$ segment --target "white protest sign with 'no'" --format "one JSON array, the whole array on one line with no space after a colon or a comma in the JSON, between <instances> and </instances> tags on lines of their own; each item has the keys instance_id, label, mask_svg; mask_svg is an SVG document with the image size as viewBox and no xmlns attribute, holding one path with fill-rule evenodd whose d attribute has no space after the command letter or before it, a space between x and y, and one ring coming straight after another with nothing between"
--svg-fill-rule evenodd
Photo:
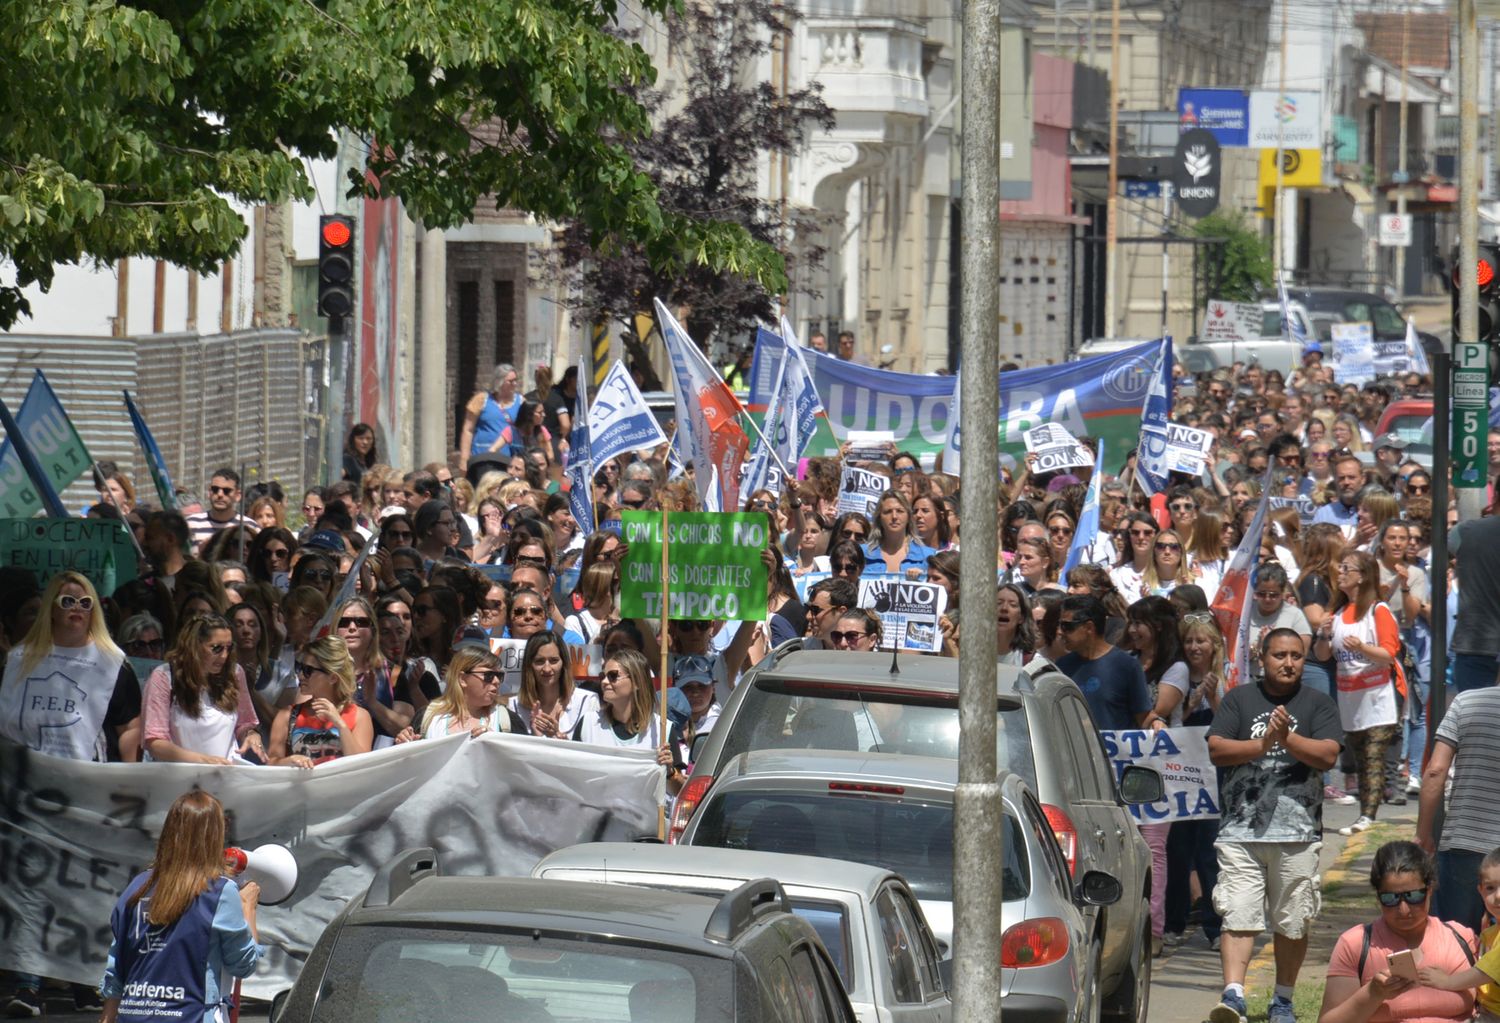
<instances>
[{"instance_id":1,"label":"white protest sign with 'no'","mask_svg":"<svg viewBox=\"0 0 1500 1023\"><path fill-rule=\"evenodd\" d=\"M1208 431L1169 422L1167 429L1167 443L1166 462L1169 471L1198 475L1202 472L1205 459L1213 443L1213 434Z\"/></svg>"},{"instance_id":2,"label":"white protest sign with 'no'","mask_svg":"<svg viewBox=\"0 0 1500 1023\"><path fill-rule=\"evenodd\" d=\"M1331 337L1333 345L1333 363L1336 382L1361 384L1372 380L1376 376L1374 343L1372 323L1336 323L1331 325Z\"/></svg>"},{"instance_id":3,"label":"white protest sign with 'no'","mask_svg":"<svg viewBox=\"0 0 1500 1023\"><path fill-rule=\"evenodd\" d=\"M946 609L947 591L939 585L905 580L898 576L881 575L861 578L859 588L859 605L879 615L882 621L882 638L880 649L896 649L929 652L941 650L942 636L938 623Z\"/></svg>"},{"instance_id":4,"label":"white protest sign with 'no'","mask_svg":"<svg viewBox=\"0 0 1500 1023\"><path fill-rule=\"evenodd\" d=\"M1119 778L1126 766L1137 765L1153 768L1163 776L1164 798L1156 803L1130 806L1131 813L1142 823L1151 823L1220 817L1217 770L1210 759L1207 744L1207 726L1183 726L1156 731L1146 730L1100 731L1106 752Z\"/></svg>"},{"instance_id":5,"label":"white protest sign with 'no'","mask_svg":"<svg viewBox=\"0 0 1500 1023\"><path fill-rule=\"evenodd\" d=\"M1092 453L1089 448L1082 444L1064 427L1055 423L1046 423L1025 431L1024 438L1027 450L1035 456L1031 470L1034 474L1042 474L1070 468L1092 466L1094 461Z\"/></svg>"},{"instance_id":6,"label":"white protest sign with 'no'","mask_svg":"<svg viewBox=\"0 0 1500 1023\"><path fill-rule=\"evenodd\" d=\"M892 487L890 478L882 474L846 464L842 472L837 509L840 514L854 512L864 515L873 521L876 515L880 495Z\"/></svg>"}]
</instances>

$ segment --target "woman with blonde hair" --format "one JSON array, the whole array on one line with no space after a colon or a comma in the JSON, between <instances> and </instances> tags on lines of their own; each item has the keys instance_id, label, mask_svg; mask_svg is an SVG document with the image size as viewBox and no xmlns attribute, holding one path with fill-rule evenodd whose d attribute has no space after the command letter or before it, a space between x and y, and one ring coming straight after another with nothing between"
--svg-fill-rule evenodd
<instances>
[{"instance_id":1,"label":"woman with blonde hair","mask_svg":"<svg viewBox=\"0 0 1500 1023\"><path fill-rule=\"evenodd\" d=\"M235 663L233 634L228 621L218 615L200 615L189 619L179 631L177 639L164 664L154 670L145 686L143 747L154 761L227 765L246 755L263 762L265 750L258 728L259 722L242 669Z\"/></svg>"},{"instance_id":2,"label":"woman with blonde hair","mask_svg":"<svg viewBox=\"0 0 1500 1023\"><path fill-rule=\"evenodd\" d=\"M285 513L281 504L268 496L263 496L255 500L248 509L248 517L258 526L262 529L285 527Z\"/></svg>"},{"instance_id":3,"label":"woman with blonde hair","mask_svg":"<svg viewBox=\"0 0 1500 1023\"><path fill-rule=\"evenodd\" d=\"M652 684L651 668L644 654L629 649L616 651L607 658L602 676L600 705L597 714L583 716L573 733L574 739L587 743L614 747L656 749L664 745L655 708L656 691Z\"/></svg>"},{"instance_id":4,"label":"woman with blonde hair","mask_svg":"<svg viewBox=\"0 0 1500 1023\"><path fill-rule=\"evenodd\" d=\"M545 630L531 635L523 652L520 692L509 700L508 706L534 735L556 738L568 738L586 716L599 713L599 700L596 695L575 685L568 647L559 633Z\"/></svg>"},{"instance_id":5,"label":"woman with blonde hair","mask_svg":"<svg viewBox=\"0 0 1500 1023\"><path fill-rule=\"evenodd\" d=\"M397 738L398 743L420 738L437 738L466 732L476 737L486 733L529 734L526 724L500 701L500 687L504 674L503 662L484 644L466 642L455 651L445 673L443 694L429 703L423 717L420 737L413 728L406 728Z\"/></svg>"},{"instance_id":6,"label":"woman with blonde hair","mask_svg":"<svg viewBox=\"0 0 1500 1023\"><path fill-rule=\"evenodd\" d=\"M379 513L388 503L385 499L387 486L393 482L398 486L402 483L399 475L391 465L378 463L365 470L358 483L360 512L364 519L372 525L378 525L380 520Z\"/></svg>"},{"instance_id":7,"label":"woman with blonde hair","mask_svg":"<svg viewBox=\"0 0 1500 1023\"><path fill-rule=\"evenodd\" d=\"M564 628L583 637L585 643L594 643L607 627L618 620L616 604L619 587L618 568L613 561L601 560L593 563L581 574L576 592L580 595L584 605L582 609L566 617Z\"/></svg>"},{"instance_id":8,"label":"woman with blonde hair","mask_svg":"<svg viewBox=\"0 0 1500 1023\"><path fill-rule=\"evenodd\" d=\"M1175 529L1164 529L1157 533L1153 541L1151 562L1143 573L1141 587L1145 594L1167 596L1178 584L1191 584L1197 582L1188 570L1180 536Z\"/></svg>"},{"instance_id":9,"label":"woman with blonde hair","mask_svg":"<svg viewBox=\"0 0 1500 1023\"><path fill-rule=\"evenodd\" d=\"M272 765L288 765L306 769L331 760L367 752L372 748L374 729L369 713L355 703L356 684L353 661L344 640L336 636L326 636L306 644L297 654L295 669L302 691L309 699L279 711L272 727L268 751Z\"/></svg>"},{"instance_id":10,"label":"woman with blonde hair","mask_svg":"<svg viewBox=\"0 0 1500 1023\"><path fill-rule=\"evenodd\" d=\"M255 919L260 889L254 881L240 884L225 875L226 824L222 806L214 796L196 789L176 798L166 813L151 866L130 881L110 917L112 939L100 988L105 1003L101 1020L129 1019L222 1020L231 1017L229 977L252 977L262 953Z\"/></svg>"},{"instance_id":11,"label":"woman with blonde hair","mask_svg":"<svg viewBox=\"0 0 1500 1023\"><path fill-rule=\"evenodd\" d=\"M1338 415L1329 426L1329 435L1336 450L1346 450L1353 453L1357 453L1367 450L1359 420L1352 414L1347 412Z\"/></svg>"},{"instance_id":12,"label":"woman with blonde hair","mask_svg":"<svg viewBox=\"0 0 1500 1023\"><path fill-rule=\"evenodd\" d=\"M1355 535L1352 544L1363 550L1371 550L1377 538L1387 523L1400 517L1401 511L1398 499L1385 491L1372 489L1360 499L1357 511Z\"/></svg>"},{"instance_id":13,"label":"woman with blonde hair","mask_svg":"<svg viewBox=\"0 0 1500 1023\"><path fill-rule=\"evenodd\" d=\"M1224 518L1216 511L1202 507L1194 519L1187 547L1184 553L1191 580L1202 588L1206 595L1216 595L1227 561L1229 551L1226 543Z\"/></svg>"},{"instance_id":14,"label":"woman with blonde hair","mask_svg":"<svg viewBox=\"0 0 1500 1023\"><path fill-rule=\"evenodd\" d=\"M370 713L377 749L385 745L413 722L415 710L412 704L398 697L392 678L392 670L384 656L380 639L379 620L371 603L362 596L355 596L338 608L334 618L334 634L344 640L353 663L356 683L355 701Z\"/></svg>"},{"instance_id":15,"label":"woman with blonde hair","mask_svg":"<svg viewBox=\"0 0 1500 1023\"><path fill-rule=\"evenodd\" d=\"M11 649L5 661L4 684L0 686L0 736L43 753L83 761L136 761L140 747L141 686L125 655L110 636L100 600L88 577L66 570L51 578L41 595L40 613L19 643ZM53 701L73 700L77 714L67 722L32 720L32 708ZM76 698L79 691L89 698L80 701Z\"/></svg>"}]
</instances>

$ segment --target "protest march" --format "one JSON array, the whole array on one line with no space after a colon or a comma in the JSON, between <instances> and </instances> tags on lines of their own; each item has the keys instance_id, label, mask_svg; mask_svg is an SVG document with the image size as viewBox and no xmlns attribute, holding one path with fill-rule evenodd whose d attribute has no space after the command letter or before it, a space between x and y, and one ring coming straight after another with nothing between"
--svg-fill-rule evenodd
<instances>
[{"instance_id":1,"label":"protest march","mask_svg":"<svg viewBox=\"0 0 1500 1023\"><path fill-rule=\"evenodd\" d=\"M472 872L523 873L545 854L580 841L655 836L675 810L690 811L696 740L711 734L745 673L783 649L885 652L891 664L957 656L968 634L995 627L1000 664L1072 679L1111 767L1150 766L1163 778L1162 799L1130 808L1150 849L1151 935L1157 951L1199 927L1213 947L1246 927L1217 885L1245 883L1224 843L1313 842L1324 801L1359 807L1351 836L1422 792L1430 686L1484 690L1496 681L1495 644L1472 638L1499 614L1500 547L1487 519L1460 527L1459 568L1448 590L1458 623L1447 664L1433 662L1432 530L1449 526L1448 510L1434 507L1431 456L1412 457L1410 436L1377 428L1390 402L1431 387L1425 365L1395 372L1364 330L1340 330L1286 373L1254 363L1190 374L1167 338L1048 367L1000 367L997 464L964 463L957 376L874 369L798 343L789 324L758 330L746 393L734 391L664 305L655 310L670 359L673 416L659 421L626 363L615 363L593 395L576 367L548 389L521 394L516 366L496 366L452 461L405 467L385 463L369 425L350 426L340 479L295 494L221 466L205 480L177 479L130 394L120 400L150 479L92 459L41 371L17 414L0 407L7 440L0 452L0 764L0 965L18 978L9 1015L29 1015L44 977L74 983L84 1005L110 945L99 929L117 892L152 856L152 836L175 796L196 785L216 795L241 829L239 842L295 842L312 881L262 931L270 962L245 988L266 997L289 984L318 931L403 846L433 846ZM997 497L1000 525L995 565L964 559L959 494L966 478ZM960 575L995 572L996 622L963 613ZM82 477L98 500L70 509L60 495Z\"/></svg>"}]
</instances>

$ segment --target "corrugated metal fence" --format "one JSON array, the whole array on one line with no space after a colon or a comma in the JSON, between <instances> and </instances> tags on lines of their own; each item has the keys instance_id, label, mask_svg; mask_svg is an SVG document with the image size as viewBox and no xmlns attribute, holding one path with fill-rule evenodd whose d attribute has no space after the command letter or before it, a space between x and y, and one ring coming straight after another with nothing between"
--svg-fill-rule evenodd
<instances>
[{"instance_id":1,"label":"corrugated metal fence","mask_svg":"<svg viewBox=\"0 0 1500 1023\"><path fill-rule=\"evenodd\" d=\"M225 335L159 335L119 339L113 338L0 334L0 395L13 410L18 408L35 368L43 369L95 460L114 460L135 482L140 500L155 504L155 495L121 399L121 390L130 389L164 454L177 487L202 495L210 472L221 466L245 467L247 483L277 479L294 502L307 484L319 481L321 438L326 390L323 384L326 341L285 328L242 331ZM70 507L81 509L97 499L86 477L63 495Z\"/></svg>"}]
</instances>

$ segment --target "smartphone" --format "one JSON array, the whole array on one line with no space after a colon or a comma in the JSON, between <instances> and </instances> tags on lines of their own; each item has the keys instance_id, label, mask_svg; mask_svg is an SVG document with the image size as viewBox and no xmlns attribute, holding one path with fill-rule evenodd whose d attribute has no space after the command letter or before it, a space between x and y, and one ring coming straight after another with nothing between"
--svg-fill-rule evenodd
<instances>
[{"instance_id":1,"label":"smartphone","mask_svg":"<svg viewBox=\"0 0 1500 1023\"><path fill-rule=\"evenodd\" d=\"M1420 949L1405 949L1393 953L1388 956L1389 969L1392 975L1405 978L1414 981L1418 979L1418 967L1420 963Z\"/></svg>"}]
</instances>

